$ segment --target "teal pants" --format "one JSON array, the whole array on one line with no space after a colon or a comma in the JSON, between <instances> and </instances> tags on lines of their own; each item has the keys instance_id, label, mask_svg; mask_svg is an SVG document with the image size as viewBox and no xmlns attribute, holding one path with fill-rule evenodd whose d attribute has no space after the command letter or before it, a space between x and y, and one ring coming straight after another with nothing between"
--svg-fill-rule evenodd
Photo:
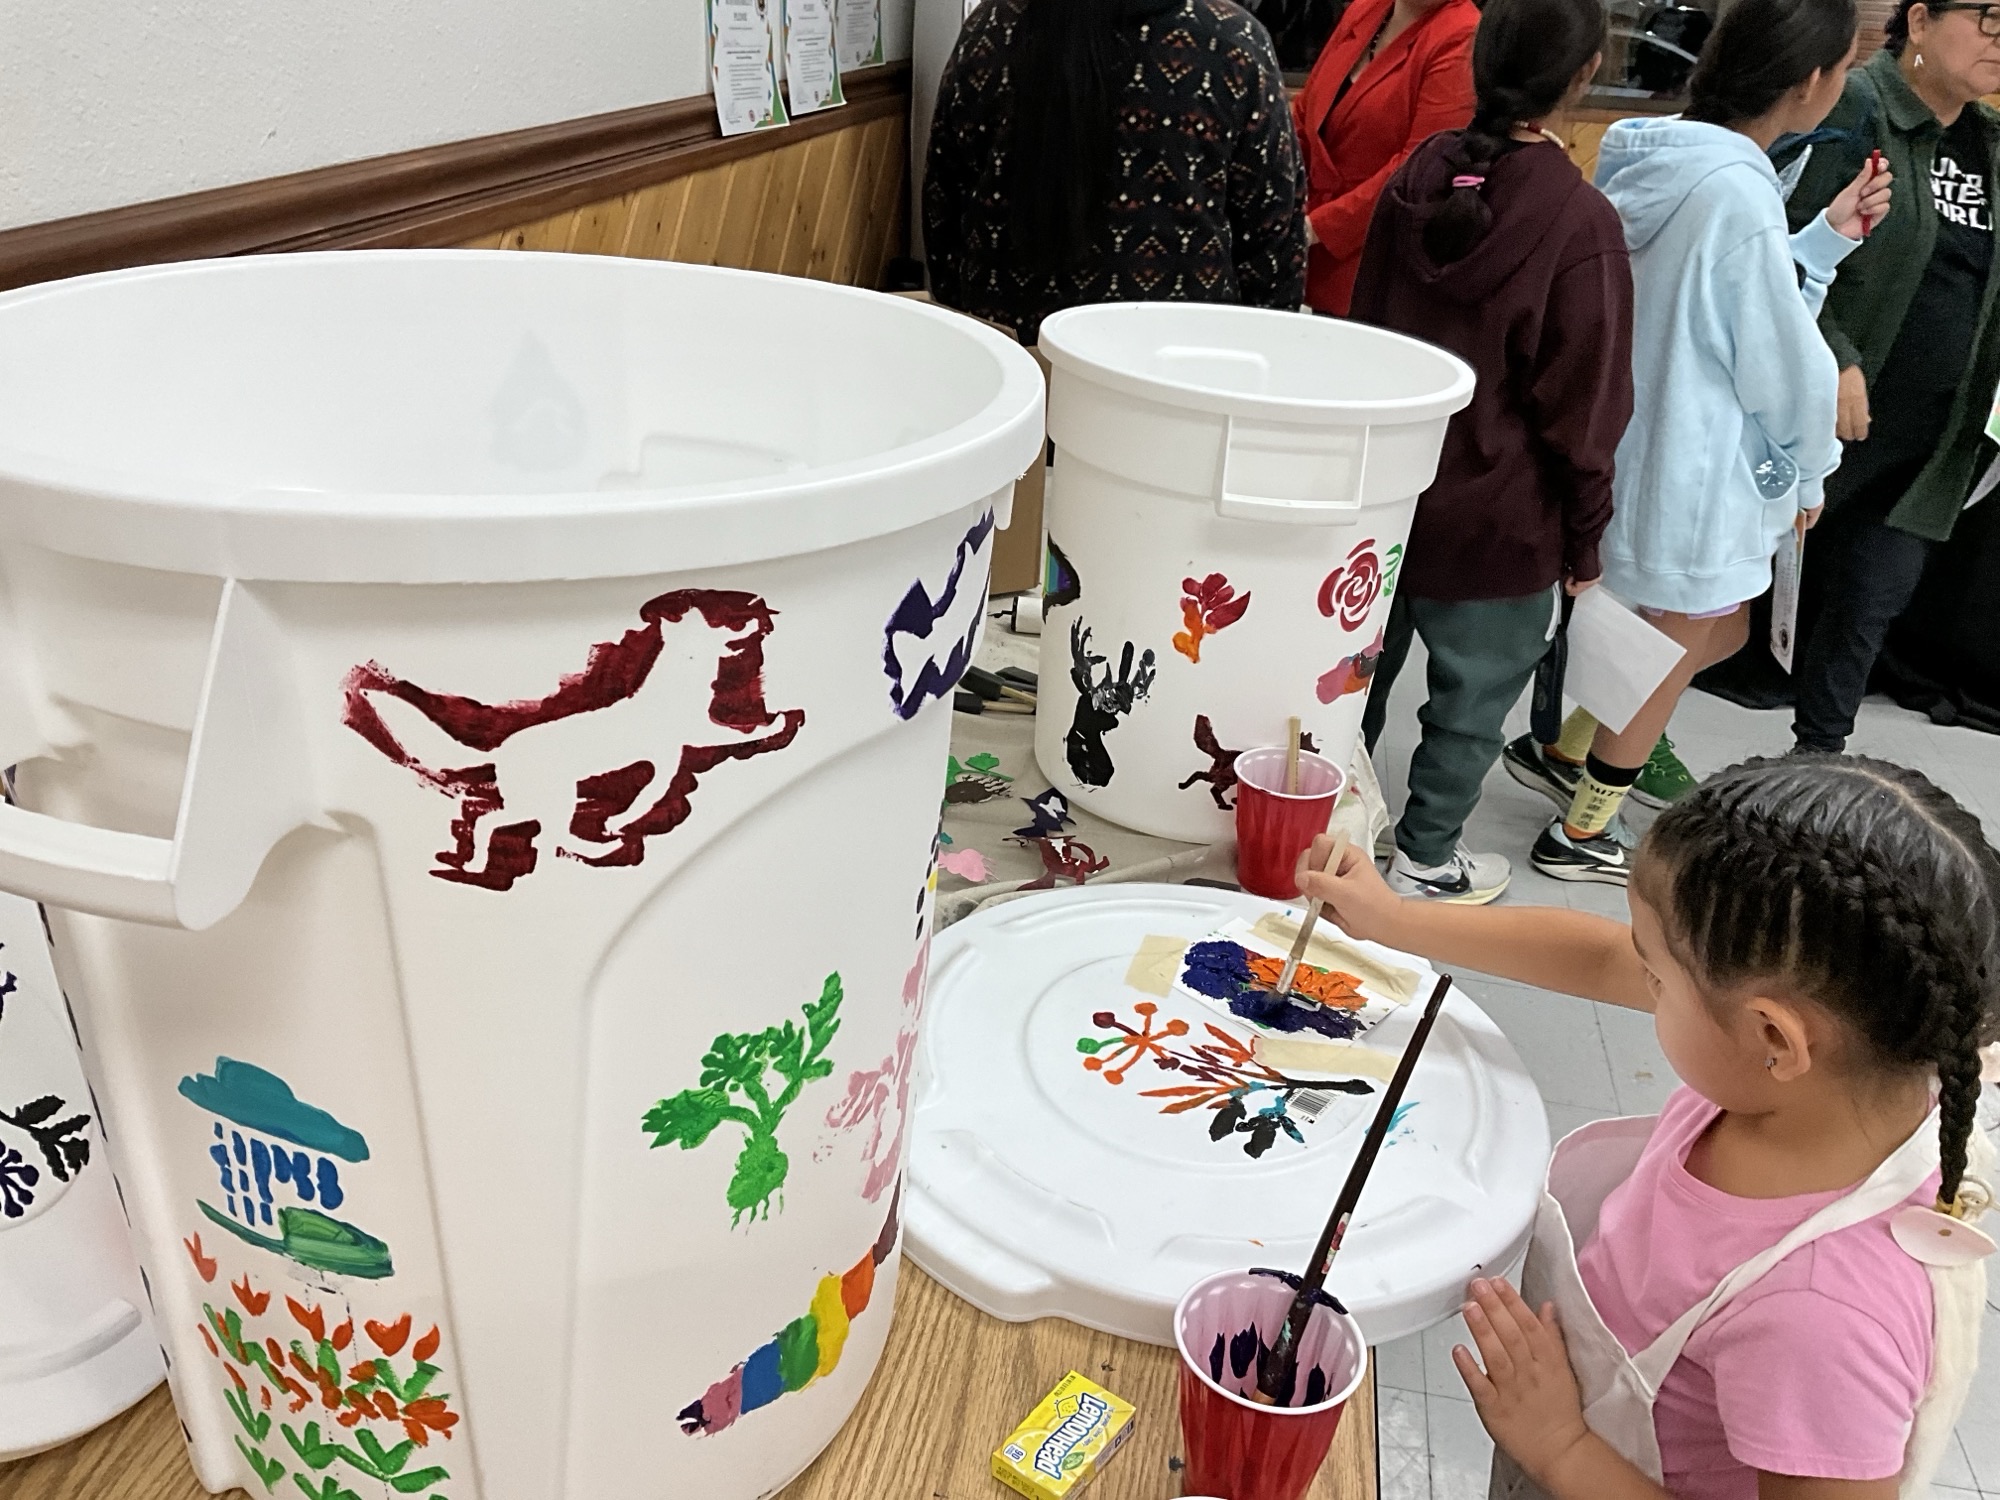
<instances>
[{"instance_id":1,"label":"teal pants","mask_svg":"<svg viewBox=\"0 0 2000 1500\"><path fill-rule=\"evenodd\" d=\"M1416 865L1433 868L1447 861L1462 838L1465 822L1479 801L1483 781L1504 747L1504 718L1521 697L1547 648L1554 607L1551 590L1522 597L1466 602L1422 600L1402 591L1394 599L1363 722L1364 739L1372 755L1384 724L1391 690L1407 659L1413 637L1421 636L1428 652L1428 698L1417 712L1422 733L1408 772L1409 799L1395 831L1396 844Z\"/></svg>"}]
</instances>

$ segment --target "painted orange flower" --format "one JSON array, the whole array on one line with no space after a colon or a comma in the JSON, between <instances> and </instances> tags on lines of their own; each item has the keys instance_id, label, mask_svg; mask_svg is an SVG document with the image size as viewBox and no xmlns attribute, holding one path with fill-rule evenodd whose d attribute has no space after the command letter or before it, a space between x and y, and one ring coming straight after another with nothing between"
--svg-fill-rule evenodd
<instances>
[{"instance_id":1,"label":"painted orange flower","mask_svg":"<svg viewBox=\"0 0 2000 1500\"><path fill-rule=\"evenodd\" d=\"M1213 573L1199 580L1190 577L1183 580L1184 596L1182 602L1184 630L1172 637L1172 645L1191 662L1199 664L1201 640L1241 620L1251 601L1251 595L1247 593L1238 598L1223 573Z\"/></svg>"}]
</instances>

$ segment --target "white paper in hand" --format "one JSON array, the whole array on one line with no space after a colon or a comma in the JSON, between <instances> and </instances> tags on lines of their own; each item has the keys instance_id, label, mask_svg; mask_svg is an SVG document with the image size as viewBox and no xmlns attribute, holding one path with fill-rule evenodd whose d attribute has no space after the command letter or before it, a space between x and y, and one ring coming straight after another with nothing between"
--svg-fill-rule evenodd
<instances>
[{"instance_id":1,"label":"white paper in hand","mask_svg":"<svg viewBox=\"0 0 2000 1500\"><path fill-rule=\"evenodd\" d=\"M1564 686L1565 695L1590 712L1599 722L1616 733L1623 731L1683 656L1686 650L1598 586L1578 596L1568 630L1568 657Z\"/></svg>"},{"instance_id":2,"label":"white paper in hand","mask_svg":"<svg viewBox=\"0 0 2000 1500\"><path fill-rule=\"evenodd\" d=\"M1773 561L1774 578L1769 646L1773 657L1788 674L1792 671L1799 598L1802 555L1802 523L1784 535Z\"/></svg>"}]
</instances>

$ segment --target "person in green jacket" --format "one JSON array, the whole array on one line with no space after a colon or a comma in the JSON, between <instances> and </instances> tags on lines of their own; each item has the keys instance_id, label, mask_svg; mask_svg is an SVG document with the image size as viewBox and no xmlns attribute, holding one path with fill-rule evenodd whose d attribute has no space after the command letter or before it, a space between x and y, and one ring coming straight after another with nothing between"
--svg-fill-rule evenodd
<instances>
[{"instance_id":1,"label":"person in green jacket","mask_svg":"<svg viewBox=\"0 0 2000 1500\"><path fill-rule=\"evenodd\" d=\"M1994 187L2000 179L2000 115L1977 100L2000 89L2000 3L1902 0L1887 27L1887 47L1854 73L1809 155L1788 207L1794 229L1812 220L1877 149L1900 185L1889 214L1843 265L1819 322L1841 368L1838 435L1846 443L1842 467L1826 482L1827 516L1809 539L1806 560L1824 599L1796 673L1795 739L1800 750L1842 751L1889 629L1912 599L1932 550L1945 540L1995 449L1982 433L2000 381L2000 278L1994 277Z\"/></svg>"}]
</instances>

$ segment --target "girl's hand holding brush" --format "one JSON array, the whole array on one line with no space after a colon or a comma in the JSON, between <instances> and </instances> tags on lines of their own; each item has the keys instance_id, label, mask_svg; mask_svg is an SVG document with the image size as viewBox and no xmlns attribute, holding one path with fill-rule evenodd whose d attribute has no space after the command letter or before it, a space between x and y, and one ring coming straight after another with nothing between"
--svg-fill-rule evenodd
<instances>
[{"instance_id":1,"label":"girl's hand holding brush","mask_svg":"<svg viewBox=\"0 0 2000 1500\"><path fill-rule=\"evenodd\" d=\"M1394 935L1403 904L1378 872L1369 850L1349 843L1332 869L1323 869L1336 843L1336 835L1321 835L1301 857L1295 878L1302 897L1322 903L1324 916L1351 937L1376 940L1393 947L1402 947Z\"/></svg>"}]
</instances>

